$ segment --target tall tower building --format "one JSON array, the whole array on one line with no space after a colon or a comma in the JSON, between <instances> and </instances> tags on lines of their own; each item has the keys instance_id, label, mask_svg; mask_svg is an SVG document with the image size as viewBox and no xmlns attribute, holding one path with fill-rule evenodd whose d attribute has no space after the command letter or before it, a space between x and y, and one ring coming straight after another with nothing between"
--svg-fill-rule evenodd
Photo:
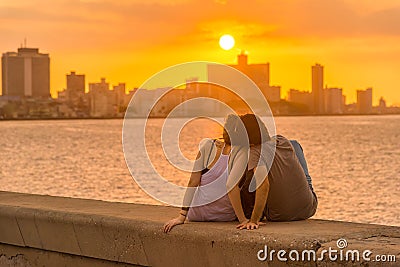
<instances>
[{"instance_id":1,"label":"tall tower building","mask_svg":"<svg viewBox=\"0 0 400 267\"><path fill-rule=\"evenodd\" d=\"M50 59L48 54L39 53L39 48L18 48L18 52L7 52L2 54L2 95L28 97L50 97Z\"/></svg>"},{"instance_id":2,"label":"tall tower building","mask_svg":"<svg viewBox=\"0 0 400 267\"><path fill-rule=\"evenodd\" d=\"M324 83L323 70L323 66L319 64L315 64L317 65L312 66L312 92L314 101L314 108L313 110L315 114L325 113L324 106L323 83Z\"/></svg>"}]
</instances>

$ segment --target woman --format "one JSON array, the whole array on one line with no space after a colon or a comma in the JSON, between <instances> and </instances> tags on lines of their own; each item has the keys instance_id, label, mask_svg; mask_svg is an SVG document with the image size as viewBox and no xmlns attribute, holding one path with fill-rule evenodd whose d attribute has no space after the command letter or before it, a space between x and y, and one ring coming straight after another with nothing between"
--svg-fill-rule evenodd
<instances>
[{"instance_id":1,"label":"woman","mask_svg":"<svg viewBox=\"0 0 400 267\"><path fill-rule=\"evenodd\" d=\"M224 126L223 135L223 141L208 139L201 147L192 173L187 187L198 187L194 194L192 190L187 190L184 199L184 206L180 211L178 217L166 222L163 228L164 232L169 232L175 226L184 223L187 218L190 221L232 221L236 220L236 216L226 192L226 185L228 174L228 163L231 152L231 141L229 137L240 119L238 116L230 114L227 118ZM214 201L211 200L220 194L224 196ZM204 186L213 183L212 188ZM204 205L201 203L209 203Z\"/></svg>"}]
</instances>

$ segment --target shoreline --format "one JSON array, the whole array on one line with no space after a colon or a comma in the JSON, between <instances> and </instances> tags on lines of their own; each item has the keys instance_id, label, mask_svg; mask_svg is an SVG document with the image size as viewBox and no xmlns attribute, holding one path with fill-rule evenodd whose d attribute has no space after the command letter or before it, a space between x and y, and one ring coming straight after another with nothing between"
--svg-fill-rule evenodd
<instances>
[{"instance_id":1,"label":"shoreline","mask_svg":"<svg viewBox=\"0 0 400 267\"><path fill-rule=\"evenodd\" d=\"M47 121L68 120L124 120L124 117L93 117L71 118L54 118L51 117L47 118L12 118L0 119L0 123L2 121ZM385 114L381 114L375 113L377 114L321 114L317 115L309 114L284 115L273 115L273 117L350 117L352 116L357 117L372 116L370 117L387 116L399 116L400 113ZM167 117L160 116L148 117L150 118L142 117L136 117L130 119L164 119ZM169 117L169 119L177 119L188 118L190 117Z\"/></svg>"}]
</instances>

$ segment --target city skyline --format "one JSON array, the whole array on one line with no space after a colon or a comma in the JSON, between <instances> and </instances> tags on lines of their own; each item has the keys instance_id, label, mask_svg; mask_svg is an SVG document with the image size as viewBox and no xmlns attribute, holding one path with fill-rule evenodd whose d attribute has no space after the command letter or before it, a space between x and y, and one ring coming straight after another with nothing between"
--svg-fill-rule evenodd
<instances>
[{"instance_id":1,"label":"city skyline","mask_svg":"<svg viewBox=\"0 0 400 267\"><path fill-rule=\"evenodd\" d=\"M111 83L107 81L105 77L101 77L99 82L88 82L88 90L85 90L86 84L86 75L72 71L65 76L66 88L58 93L57 98L50 98L49 77L49 66L50 58L49 54L39 53L39 48L30 48L24 47L15 52L7 52L2 55L2 73L5 78L3 86L6 93L0 97L0 118L4 119L29 118L108 118L123 117L133 96L139 93L142 97L134 108L137 115L143 116L142 112L148 110L141 105L153 101L155 97L170 89L172 93L160 102L151 112L151 117L165 117L172 108L194 97L216 97L239 112L248 112L247 107L242 105L241 101L235 97L228 97L229 93L221 91L218 84L229 82L228 88L235 88L252 99L259 99L259 96L249 97L248 84L242 84L244 80L236 76L238 70L251 79L252 83L256 85L269 104L273 115L323 115L374 114L399 114L400 107L388 107L385 100L381 97L378 105L373 105L373 89L357 90L357 102L348 104L342 88L324 86L324 66L316 62L311 68L312 92L290 89L287 98L281 98L281 86L270 84L270 63L250 64L246 53L242 51L237 56L237 64L227 65L203 62L198 62L197 67L187 66L184 75L178 72L173 75L168 75L158 81L146 83L146 86L138 88L127 88L126 83L115 84L110 88ZM210 106L208 111L221 117L226 111L217 106ZM187 116L197 111L185 108L178 116ZM264 110L260 102L256 100L255 104L256 109Z\"/></svg>"},{"instance_id":2,"label":"city skyline","mask_svg":"<svg viewBox=\"0 0 400 267\"><path fill-rule=\"evenodd\" d=\"M312 86L310 91L291 88L286 92L286 96L284 98L279 85L271 85L270 62L254 64L249 63L247 52L242 50L237 56L237 64L233 64L227 65L240 71L251 78L257 85L268 101L277 102L281 99L303 104L310 107L312 112L316 114L331 113L336 110L334 113L343 113L343 107L347 104L357 104L357 109L368 113L365 108L360 108L359 103L360 99L365 99L359 97L360 93L364 91L363 89L356 89L356 102L346 103L347 96L343 94L343 88L324 86L324 66L318 63L311 67L311 82ZM51 93L49 85L50 73L50 59L49 54L39 53L39 48L27 48L25 43L15 52L5 52L2 56L2 77L4 77L2 85L3 91L1 95L42 97L48 95L47 91ZM76 72L71 70L70 74L66 74L66 86L61 90L56 91L57 97L51 96L56 99L65 93L69 94L67 99L82 98L83 94L91 92L91 83L86 86L85 80L86 74L82 74L76 75ZM140 86L128 88L125 82L119 82L118 85L123 84L124 93L128 94ZM370 90L369 97L371 103L366 105L372 107L375 104L373 100L372 87L368 87L366 91ZM387 103L386 99L380 95L377 106L381 106L382 102ZM331 102L332 96L337 94L335 104ZM39 90L43 91L41 94L35 93ZM14 75L15 71L20 72L20 74ZM296 91L298 97L293 98ZM6 88L10 87L15 87L11 90ZM308 93L312 99L308 100ZM38 90L38 86L44 87ZM44 63L38 64L39 60ZM105 78L101 77L103 83ZM70 88L76 88L72 90L67 90ZM336 108L331 107L332 103ZM299 96L299 93L305 96Z\"/></svg>"},{"instance_id":3,"label":"city skyline","mask_svg":"<svg viewBox=\"0 0 400 267\"><path fill-rule=\"evenodd\" d=\"M349 0L323 2L314 0L306 1L258 1L256 5L235 1L199 1L195 0L165 1L120 1L116 3L109 1L86 0L82 1L50 1L45 5L37 5L35 1L19 1L15 3L0 2L0 10L6 15L1 18L2 25L13 25L0 28L0 51L13 51L26 38L29 47L41 47L44 53L50 53L55 60L51 63L51 92L54 97L64 86L64 75L71 69L86 74L87 80L96 80L100 77L107 77L114 82L125 81L128 88L138 87L150 76L168 66L188 61L203 60L234 64L238 49L247 50L251 58L250 63L271 62L271 72L271 84L280 84L284 98L290 89L311 91L312 86L309 77L309 66L318 62L330 69L325 72L325 82L331 87L342 87L348 103L356 102L356 90L374 87L374 105L378 104L379 96L384 96L388 104L400 104L400 93L397 76L400 65L400 33L398 28L400 4L395 1L353 1ZM224 52L218 45L218 38L225 33L229 33L236 38L236 48ZM30 24L28 33L24 25Z\"/></svg>"}]
</instances>

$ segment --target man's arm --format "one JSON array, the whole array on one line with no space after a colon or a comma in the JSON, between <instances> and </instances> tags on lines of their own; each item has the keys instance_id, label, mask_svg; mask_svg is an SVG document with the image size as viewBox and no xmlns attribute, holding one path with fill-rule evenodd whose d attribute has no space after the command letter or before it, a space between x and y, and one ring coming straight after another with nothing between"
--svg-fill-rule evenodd
<instances>
[{"instance_id":1,"label":"man's arm","mask_svg":"<svg viewBox=\"0 0 400 267\"><path fill-rule=\"evenodd\" d=\"M261 216L266 204L269 192L269 186L270 188L268 177L268 171L266 166L259 166L254 169L254 177L256 180L256 192L255 203L250 221L242 224L237 227L240 229L247 229L249 230L258 229L259 225L264 224L260 222Z\"/></svg>"},{"instance_id":2,"label":"man's arm","mask_svg":"<svg viewBox=\"0 0 400 267\"><path fill-rule=\"evenodd\" d=\"M241 202L240 194L240 190L238 186L239 185L235 185L233 189L228 193L228 196L230 200L231 204L240 223L244 223L248 221L248 220L245 216Z\"/></svg>"},{"instance_id":3,"label":"man's arm","mask_svg":"<svg viewBox=\"0 0 400 267\"><path fill-rule=\"evenodd\" d=\"M227 182L227 186L228 196L230 200L231 204L240 223L244 223L248 221L245 216L241 202L240 194L240 190L238 184L244 173L247 167L248 157L247 151L243 149L244 150L238 151L238 152L233 160L232 167L229 174Z\"/></svg>"},{"instance_id":4,"label":"man's arm","mask_svg":"<svg viewBox=\"0 0 400 267\"><path fill-rule=\"evenodd\" d=\"M254 178L255 176L257 186L255 199L255 203L250 222L255 223L257 224L260 220L267 201L269 192L270 186L268 178L268 173L266 169L266 166L259 166L254 169Z\"/></svg>"}]
</instances>

